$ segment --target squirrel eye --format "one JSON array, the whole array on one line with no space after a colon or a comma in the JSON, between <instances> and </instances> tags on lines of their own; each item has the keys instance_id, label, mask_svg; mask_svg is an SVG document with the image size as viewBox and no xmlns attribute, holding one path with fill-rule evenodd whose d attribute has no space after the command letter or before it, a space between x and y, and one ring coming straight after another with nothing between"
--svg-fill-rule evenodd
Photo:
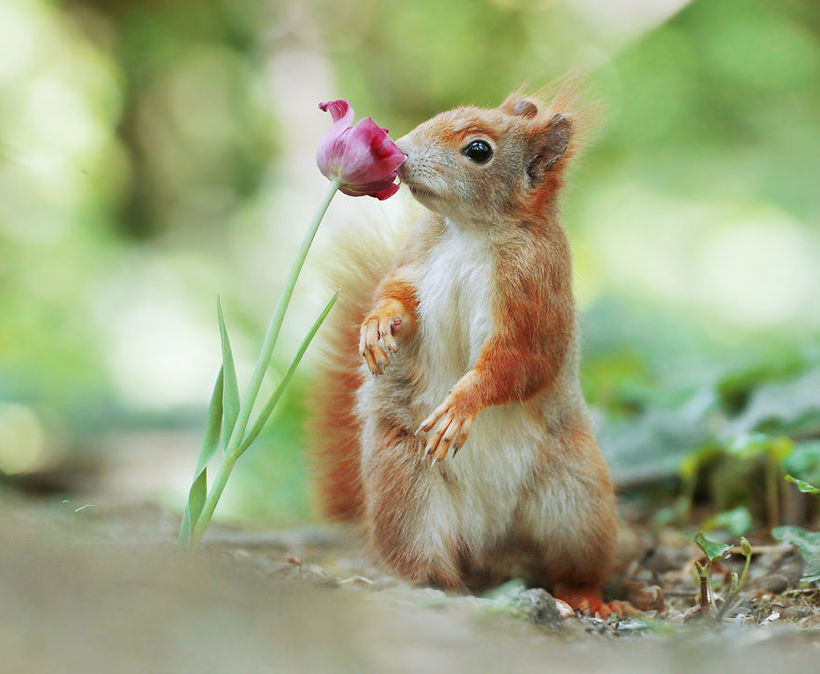
<instances>
[{"instance_id":1,"label":"squirrel eye","mask_svg":"<svg viewBox=\"0 0 820 674\"><path fill-rule=\"evenodd\" d=\"M462 151L463 154L472 160L478 163L486 163L492 156L493 151L489 143L483 140L476 140L469 143Z\"/></svg>"}]
</instances>

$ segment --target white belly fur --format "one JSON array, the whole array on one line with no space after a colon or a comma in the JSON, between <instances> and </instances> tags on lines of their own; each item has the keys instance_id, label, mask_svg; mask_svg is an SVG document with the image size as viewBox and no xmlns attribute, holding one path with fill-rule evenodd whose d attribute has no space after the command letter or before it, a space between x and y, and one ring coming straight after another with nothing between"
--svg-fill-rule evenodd
<instances>
[{"instance_id":1,"label":"white belly fur","mask_svg":"<svg viewBox=\"0 0 820 674\"><path fill-rule=\"evenodd\" d=\"M530 481L537 454L549 440L544 428L517 402L482 410L477 417L467 442L456 458L448 457L442 467L432 467L425 502L425 525L419 533L423 539L443 531L456 534L463 543L474 550L493 538L507 532L522 493L522 485ZM418 355L423 384L413 415L421 420L443 401L454 384L473 366L492 327L491 298L494 260L486 238L481 232L471 232L449 226L444 238L432 253L431 262L417 288L419 303L420 339Z\"/></svg>"}]
</instances>

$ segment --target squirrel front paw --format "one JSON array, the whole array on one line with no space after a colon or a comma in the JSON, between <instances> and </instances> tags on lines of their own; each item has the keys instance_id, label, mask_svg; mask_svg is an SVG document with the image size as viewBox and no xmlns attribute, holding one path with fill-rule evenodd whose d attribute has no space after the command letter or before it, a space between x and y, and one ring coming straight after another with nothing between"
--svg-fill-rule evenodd
<instances>
[{"instance_id":1,"label":"squirrel front paw","mask_svg":"<svg viewBox=\"0 0 820 674\"><path fill-rule=\"evenodd\" d=\"M443 460L451 448L454 456L465 443L470 432L476 413L467 410L456 395L450 393L442 404L426 419L420 425L415 433L432 431L427 441L424 451L424 457L433 456L431 467L439 460Z\"/></svg>"},{"instance_id":2,"label":"squirrel front paw","mask_svg":"<svg viewBox=\"0 0 820 674\"><path fill-rule=\"evenodd\" d=\"M364 359L370 372L375 376L381 375L390 362L388 352L396 354L398 347L394 334L401 328L404 319L401 314L395 311L390 312L378 311L365 318L360 329L359 353Z\"/></svg>"}]
</instances>

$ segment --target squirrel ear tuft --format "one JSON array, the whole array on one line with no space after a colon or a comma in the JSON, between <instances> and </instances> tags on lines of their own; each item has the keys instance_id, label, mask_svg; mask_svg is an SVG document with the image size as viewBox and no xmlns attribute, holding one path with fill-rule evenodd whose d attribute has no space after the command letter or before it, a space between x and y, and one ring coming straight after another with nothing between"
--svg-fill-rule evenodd
<instances>
[{"instance_id":1,"label":"squirrel ear tuft","mask_svg":"<svg viewBox=\"0 0 820 674\"><path fill-rule=\"evenodd\" d=\"M543 176L565 153L568 147L572 133L572 125L570 119L562 114L555 114L550 120L543 132L539 132L534 140L535 156L527 167L527 172L533 183L538 183Z\"/></svg>"}]
</instances>

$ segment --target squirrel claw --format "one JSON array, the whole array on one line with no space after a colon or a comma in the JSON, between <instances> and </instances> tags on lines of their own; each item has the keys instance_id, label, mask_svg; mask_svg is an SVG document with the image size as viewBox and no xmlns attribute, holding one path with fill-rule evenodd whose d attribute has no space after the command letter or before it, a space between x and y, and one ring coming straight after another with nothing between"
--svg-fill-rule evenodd
<instances>
[{"instance_id":1,"label":"squirrel claw","mask_svg":"<svg viewBox=\"0 0 820 674\"><path fill-rule=\"evenodd\" d=\"M397 349L396 344L391 335L390 340L386 339L381 330L379 318L372 317L365 320L360 329L359 354L363 357L368 368L374 376L382 374L391 361L387 352L395 353ZM379 343L382 339L387 351Z\"/></svg>"},{"instance_id":2,"label":"squirrel claw","mask_svg":"<svg viewBox=\"0 0 820 674\"><path fill-rule=\"evenodd\" d=\"M432 431L425 449L425 456L434 456L434 462L445 459L449 451L453 449L453 457L464 444L470 431L474 415L465 415L454 410L453 399L449 397L443 404L436 409L431 416L420 425L418 431Z\"/></svg>"},{"instance_id":3,"label":"squirrel claw","mask_svg":"<svg viewBox=\"0 0 820 674\"><path fill-rule=\"evenodd\" d=\"M402 324L401 319L397 317L391 318L377 311L366 318L362 323L360 329L359 354L363 357L370 372L376 375L381 375L390 363L390 355L398 353L398 345L393 333L399 330Z\"/></svg>"}]
</instances>

